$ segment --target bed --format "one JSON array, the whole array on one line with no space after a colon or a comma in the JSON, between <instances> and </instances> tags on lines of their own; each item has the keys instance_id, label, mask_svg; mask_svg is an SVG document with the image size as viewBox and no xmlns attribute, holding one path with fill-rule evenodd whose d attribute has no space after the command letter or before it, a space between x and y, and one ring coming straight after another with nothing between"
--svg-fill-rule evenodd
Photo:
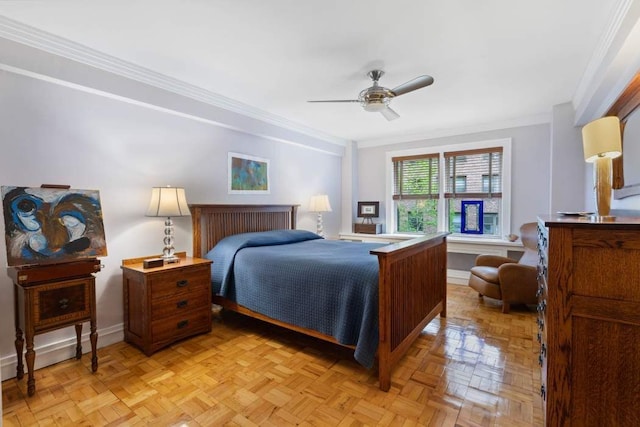
<instances>
[{"instance_id":1,"label":"bed","mask_svg":"<svg viewBox=\"0 0 640 427\"><path fill-rule=\"evenodd\" d=\"M377 257L377 335L377 357L379 385L381 390L388 391L391 385L392 369L406 352L427 324L438 315L446 318L446 233L436 233L399 243L367 248L368 252ZM193 253L195 257L206 257L215 245L223 239L243 233L250 233L274 230L296 230L297 205L190 205L193 227ZM242 305L233 300L213 293L212 301L227 309L341 345L340 341L330 334L284 321ZM337 245L337 242L325 241L329 245ZM355 351L358 346L346 345ZM362 244L352 243L362 249ZM212 269L222 268L214 264ZM242 286L236 282L234 286Z\"/></svg>"}]
</instances>

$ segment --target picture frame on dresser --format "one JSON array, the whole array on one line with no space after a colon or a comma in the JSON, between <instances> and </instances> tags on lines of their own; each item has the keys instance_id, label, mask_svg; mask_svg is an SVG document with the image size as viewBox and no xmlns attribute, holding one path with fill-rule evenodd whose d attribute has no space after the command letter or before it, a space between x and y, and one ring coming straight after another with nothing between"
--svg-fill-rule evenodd
<instances>
[{"instance_id":1,"label":"picture frame on dresser","mask_svg":"<svg viewBox=\"0 0 640 427\"><path fill-rule=\"evenodd\" d=\"M359 201L358 203L357 218L375 218L379 217L379 201Z\"/></svg>"}]
</instances>

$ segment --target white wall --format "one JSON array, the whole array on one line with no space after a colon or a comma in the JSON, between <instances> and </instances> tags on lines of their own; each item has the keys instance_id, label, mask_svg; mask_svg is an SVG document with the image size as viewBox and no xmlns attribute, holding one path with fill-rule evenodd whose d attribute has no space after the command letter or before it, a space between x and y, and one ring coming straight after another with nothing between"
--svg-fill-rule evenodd
<instances>
[{"instance_id":1,"label":"white wall","mask_svg":"<svg viewBox=\"0 0 640 427\"><path fill-rule=\"evenodd\" d=\"M522 223L534 221L539 214L549 213L550 159L550 126L546 124L483 132L390 145L358 148L358 194L361 200L381 200L380 218L385 218L386 212L384 204L386 198L385 187L385 153L390 151L466 143L506 138L512 138L511 227L511 232L519 234L518 229Z\"/></svg>"},{"instance_id":2,"label":"white wall","mask_svg":"<svg viewBox=\"0 0 640 427\"><path fill-rule=\"evenodd\" d=\"M550 212L554 213L560 211L583 211L586 207L584 185L588 185L582 179L585 173L586 163L584 159L582 143L581 128L574 125L575 117L574 109L571 103L565 103L553 107L551 129L551 152L550 161L551 175L549 183Z\"/></svg>"},{"instance_id":3,"label":"white wall","mask_svg":"<svg viewBox=\"0 0 640 427\"><path fill-rule=\"evenodd\" d=\"M341 219L341 154L298 142L294 134L287 132L288 143L235 130L216 124L216 111L188 98L172 96L172 100L179 100L185 110L196 109L210 115L202 121L202 114L179 115L174 105L170 110L156 107L161 103L142 103L109 95L114 93L88 90L86 86L77 87L66 80L48 79L5 66L0 72L0 128L0 185L37 186L44 183L68 184L75 188L98 189L100 193L109 255L101 259L105 269L96 275L98 343L99 347L122 339L123 310L120 263L122 259L160 253L162 248L163 220L144 216L152 186L172 185L185 187L189 203L300 203L299 228L315 231L315 215L306 211L309 198L319 192L328 193L334 211L323 216L327 235L338 235ZM270 159L271 177L271 195L227 195L227 154L230 150ZM3 380L15 376L13 292L11 281L4 270L0 277L0 348L0 358ZM73 357L74 328L67 328L35 337L36 367ZM192 243L190 218L175 218L176 249L191 252ZM130 89L140 89L158 99L168 99L167 93L129 80ZM0 244L0 266L7 266L5 244ZM1 52L0 64L12 61ZM67 60L61 58L54 64L58 67ZM82 348L87 351L91 348L86 340ZM4 234L4 224L0 224L0 233ZM88 82L91 76L81 74Z\"/></svg>"}]
</instances>

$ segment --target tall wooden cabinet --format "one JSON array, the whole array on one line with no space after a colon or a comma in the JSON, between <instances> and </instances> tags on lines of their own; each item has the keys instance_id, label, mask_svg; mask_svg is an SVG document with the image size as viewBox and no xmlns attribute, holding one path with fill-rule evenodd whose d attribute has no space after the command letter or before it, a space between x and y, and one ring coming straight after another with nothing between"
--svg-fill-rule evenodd
<instances>
[{"instance_id":1,"label":"tall wooden cabinet","mask_svg":"<svg viewBox=\"0 0 640 427\"><path fill-rule=\"evenodd\" d=\"M608 222L598 222L588 217L539 217L539 290L538 319L540 350L538 360L541 366L541 393L546 426L640 426L640 218L616 218Z\"/></svg>"}]
</instances>

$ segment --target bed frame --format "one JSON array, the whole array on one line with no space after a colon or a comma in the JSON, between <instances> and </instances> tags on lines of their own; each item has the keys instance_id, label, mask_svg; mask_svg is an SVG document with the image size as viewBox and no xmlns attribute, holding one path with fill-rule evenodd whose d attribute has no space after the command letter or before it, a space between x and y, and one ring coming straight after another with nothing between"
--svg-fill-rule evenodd
<instances>
[{"instance_id":1,"label":"bed frame","mask_svg":"<svg viewBox=\"0 0 640 427\"><path fill-rule=\"evenodd\" d=\"M438 233L398 243L386 245L370 252L379 259L379 326L378 373L380 390L388 391L391 385L391 375L392 369L417 338L428 323L438 315L446 318L446 266L447 262L446 233ZM190 205L193 225L193 257L202 257L221 239L232 234L279 229L295 229L297 205ZM295 326L264 316L217 295L213 295L213 302L231 310L334 343L339 344L333 337L308 329Z\"/></svg>"}]
</instances>

